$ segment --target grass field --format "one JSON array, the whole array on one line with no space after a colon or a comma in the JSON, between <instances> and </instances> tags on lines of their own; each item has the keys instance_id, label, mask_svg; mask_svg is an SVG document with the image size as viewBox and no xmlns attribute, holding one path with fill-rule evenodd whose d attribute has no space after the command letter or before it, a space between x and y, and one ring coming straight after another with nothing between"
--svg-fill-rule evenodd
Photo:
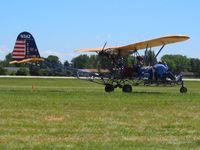
<instances>
[{"instance_id":1,"label":"grass field","mask_svg":"<svg viewBox=\"0 0 200 150\"><path fill-rule=\"evenodd\" d=\"M188 93L184 94L179 93L179 87L133 87L133 93L130 94L121 92L121 89L117 89L114 93L104 93L104 87L90 82L73 79L26 79L0 78L0 149L93 149L179 149L200 149L200 82L186 82L188 89ZM32 88L32 83L35 88L33 92Z\"/></svg>"}]
</instances>

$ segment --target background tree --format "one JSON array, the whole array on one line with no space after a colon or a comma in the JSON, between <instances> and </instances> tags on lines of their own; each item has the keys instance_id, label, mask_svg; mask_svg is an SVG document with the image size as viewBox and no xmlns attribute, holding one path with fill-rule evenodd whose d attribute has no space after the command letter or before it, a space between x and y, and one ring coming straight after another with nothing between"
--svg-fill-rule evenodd
<instances>
[{"instance_id":1,"label":"background tree","mask_svg":"<svg viewBox=\"0 0 200 150\"><path fill-rule=\"evenodd\" d=\"M89 57L88 68L91 68L89 69L93 68L92 69L97 68L97 62L98 64L97 59L97 55L90 55Z\"/></svg>"},{"instance_id":2,"label":"background tree","mask_svg":"<svg viewBox=\"0 0 200 150\"><path fill-rule=\"evenodd\" d=\"M58 56L53 55L49 55L46 59L48 61L55 64L61 64L60 60L59 60Z\"/></svg>"},{"instance_id":3,"label":"background tree","mask_svg":"<svg viewBox=\"0 0 200 150\"><path fill-rule=\"evenodd\" d=\"M6 75L7 71L7 70L0 66L0 75Z\"/></svg>"},{"instance_id":4,"label":"background tree","mask_svg":"<svg viewBox=\"0 0 200 150\"><path fill-rule=\"evenodd\" d=\"M157 63L157 58L155 58L155 54L153 50L147 50L146 54L145 52L145 57L144 64L146 65L150 65L151 66Z\"/></svg>"},{"instance_id":5,"label":"background tree","mask_svg":"<svg viewBox=\"0 0 200 150\"><path fill-rule=\"evenodd\" d=\"M200 59L191 58L190 60L190 64L191 66L190 71L195 73L197 77L198 76L199 78L200 74Z\"/></svg>"},{"instance_id":6,"label":"background tree","mask_svg":"<svg viewBox=\"0 0 200 150\"><path fill-rule=\"evenodd\" d=\"M64 63L65 68L66 67L69 67L70 65L70 64L67 59Z\"/></svg>"},{"instance_id":7,"label":"background tree","mask_svg":"<svg viewBox=\"0 0 200 150\"><path fill-rule=\"evenodd\" d=\"M12 66L16 66L14 65L10 65L9 63L12 59L12 54L10 53L6 55L4 60L2 61L1 61L0 65L4 67Z\"/></svg>"},{"instance_id":8,"label":"background tree","mask_svg":"<svg viewBox=\"0 0 200 150\"><path fill-rule=\"evenodd\" d=\"M28 75L29 72L27 68L23 67L19 67L21 68L16 72L16 75Z\"/></svg>"},{"instance_id":9,"label":"background tree","mask_svg":"<svg viewBox=\"0 0 200 150\"><path fill-rule=\"evenodd\" d=\"M170 69L171 67L171 71L175 73L184 72L185 72L189 71L191 66L190 65L190 61L186 56L178 55L164 55L161 59L167 62L169 67Z\"/></svg>"},{"instance_id":10,"label":"background tree","mask_svg":"<svg viewBox=\"0 0 200 150\"><path fill-rule=\"evenodd\" d=\"M75 68L81 69L86 68L89 66L89 56L88 56L85 54L81 55L80 55L74 58L73 58L71 62L72 62L72 66Z\"/></svg>"},{"instance_id":11,"label":"background tree","mask_svg":"<svg viewBox=\"0 0 200 150\"><path fill-rule=\"evenodd\" d=\"M6 66L9 66L9 62L12 61L12 53L10 53L6 55L5 58L5 62Z\"/></svg>"},{"instance_id":12,"label":"background tree","mask_svg":"<svg viewBox=\"0 0 200 150\"><path fill-rule=\"evenodd\" d=\"M130 57L129 55L127 59L124 60L126 60L125 64L129 66L133 66L133 64L135 64L136 59L134 58L136 57L134 57L130 55Z\"/></svg>"}]
</instances>

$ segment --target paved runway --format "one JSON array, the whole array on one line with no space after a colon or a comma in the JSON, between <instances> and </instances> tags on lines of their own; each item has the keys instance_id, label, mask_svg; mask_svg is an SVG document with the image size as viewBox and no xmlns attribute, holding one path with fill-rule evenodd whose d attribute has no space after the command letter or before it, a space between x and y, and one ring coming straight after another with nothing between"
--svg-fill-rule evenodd
<instances>
[{"instance_id":1,"label":"paved runway","mask_svg":"<svg viewBox=\"0 0 200 150\"><path fill-rule=\"evenodd\" d=\"M48 80L48 78L53 79L78 79L75 77L66 77L52 76L6 76L2 75L4 76L0 76L0 78L45 78L43 79L47 78ZM200 78L196 78L190 79L192 78L187 78L182 80L187 81L200 81ZM86 77L81 77L81 79L89 79Z\"/></svg>"}]
</instances>

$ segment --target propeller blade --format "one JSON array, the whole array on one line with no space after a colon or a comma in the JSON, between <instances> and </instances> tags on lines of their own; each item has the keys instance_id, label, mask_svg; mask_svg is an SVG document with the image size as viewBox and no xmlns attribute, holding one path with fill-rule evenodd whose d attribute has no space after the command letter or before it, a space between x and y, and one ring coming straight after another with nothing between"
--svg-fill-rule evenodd
<instances>
[{"instance_id":1,"label":"propeller blade","mask_svg":"<svg viewBox=\"0 0 200 150\"><path fill-rule=\"evenodd\" d=\"M106 41L102 49L102 52L104 50L107 44L107 41Z\"/></svg>"}]
</instances>

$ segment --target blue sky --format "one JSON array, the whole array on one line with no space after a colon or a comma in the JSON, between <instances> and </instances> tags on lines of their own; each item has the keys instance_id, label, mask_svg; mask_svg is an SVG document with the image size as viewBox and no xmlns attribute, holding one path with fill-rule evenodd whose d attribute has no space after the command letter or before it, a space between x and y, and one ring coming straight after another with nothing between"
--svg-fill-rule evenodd
<instances>
[{"instance_id":1,"label":"blue sky","mask_svg":"<svg viewBox=\"0 0 200 150\"><path fill-rule=\"evenodd\" d=\"M20 32L25 31L32 33L37 43L38 48L42 57L46 57L51 54L59 56L62 61L70 59L80 54L74 52L76 49L92 47L102 47L107 40L107 46L124 45L149 39L167 35L181 34L190 36L192 38L188 41L169 45L167 45L160 55L169 54L181 54L189 57L200 58L199 46L200 42L200 1L196 0L135 0L28 0L22 0L18 1L12 0L2 0L0 3L1 8L0 11L0 60L4 59L5 55L12 51L17 36ZM155 51L159 50L155 47Z\"/></svg>"}]
</instances>

